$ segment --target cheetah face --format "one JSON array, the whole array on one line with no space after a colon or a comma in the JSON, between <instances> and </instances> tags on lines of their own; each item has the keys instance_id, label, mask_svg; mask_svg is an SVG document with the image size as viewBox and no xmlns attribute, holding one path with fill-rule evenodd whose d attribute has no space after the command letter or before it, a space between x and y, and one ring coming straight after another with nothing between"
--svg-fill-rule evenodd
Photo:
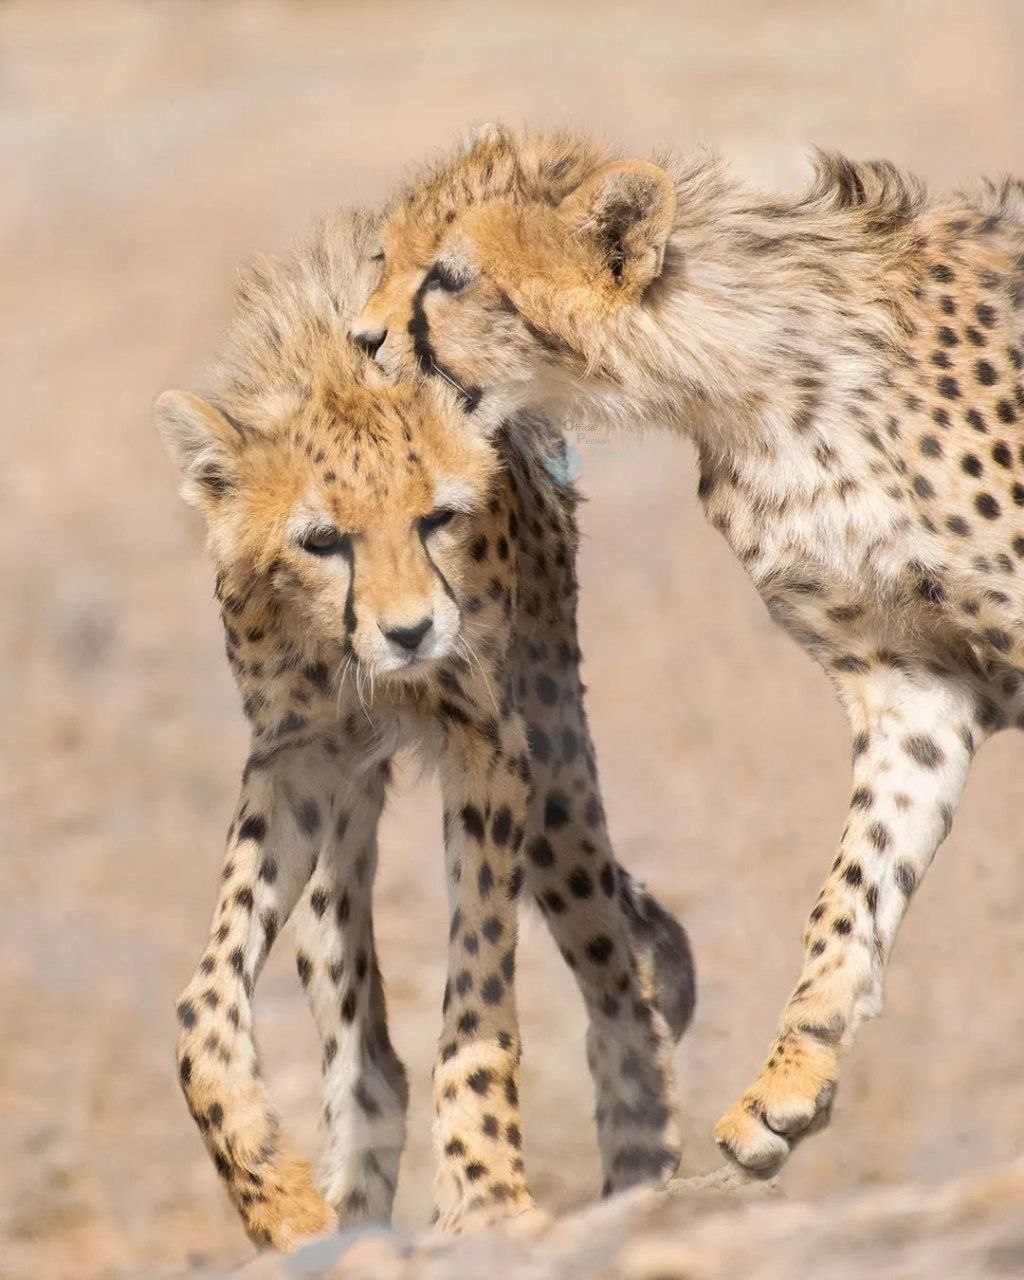
<instances>
[{"instance_id":1,"label":"cheetah face","mask_svg":"<svg viewBox=\"0 0 1024 1280\"><path fill-rule=\"evenodd\" d=\"M512 299L493 275L482 269L480 252L463 222L435 243L406 243L384 231L380 284L353 326L352 336L390 375L405 378L436 378L451 387L467 412L475 415L483 428L488 430L533 399L529 384L535 370L535 341Z\"/></svg>"},{"instance_id":2,"label":"cheetah face","mask_svg":"<svg viewBox=\"0 0 1024 1280\"><path fill-rule=\"evenodd\" d=\"M389 372L405 377L434 376L454 386L469 411L479 413L487 425L526 405L541 403L552 413L568 412L581 386L615 377L608 353L635 313L643 309L650 286L661 274L675 210L675 189L665 171L643 162L617 162L601 167L557 204L498 198L470 204L429 232L399 211L381 229L381 281L352 327L353 338Z\"/></svg>"},{"instance_id":3,"label":"cheetah face","mask_svg":"<svg viewBox=\"0 0 1024 1280\"><path fill-rule=\"evenodd\" d=\"M269 429L236 422L195 396L169 391L157 401L157 424L184 474L183 495L205 512L212 555L226 593L260 603L266 634L324 664L341 679L351 667L357 679L421 679L435 664L461 646L460 592L469 556L465 543L472 512L485 501L497 462L490 445L468 427L451 391L430 383L417 387L330 387L284 410Z\"/></svg>"}]
</instances>

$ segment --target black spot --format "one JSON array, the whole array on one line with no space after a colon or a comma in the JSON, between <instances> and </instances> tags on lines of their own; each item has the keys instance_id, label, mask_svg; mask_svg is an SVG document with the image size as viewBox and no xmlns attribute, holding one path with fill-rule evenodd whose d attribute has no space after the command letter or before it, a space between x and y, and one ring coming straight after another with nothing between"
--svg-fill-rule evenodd
<instances>
[{"instance_id":1,"label":"black spot","mask_svg":"<svg viewBox=\"0 0 1024 1280\"><path fill-rule=\"evenodd\" d=\"M491 975L484 980L480 987L481 997L486 1005L494 1005L500 1002L504 993L504 986L500 978L496 975Z\"/></svg>"},{"instance_id":2,"label":"black spot","mask_svg":"<svg viewBox=\"0 0 1024 1280\"><path fill-rule=\"evenodd\" d=\"M262 815L254 814L247 817L239 827L237 838L239 842L246 840L252 840L258 843L264 840L266 833L266 820Z\"/></svg>"},{"instance_id":3,"label":"black spot","mask_svg":"<svg viewBox=\"0 0 1024 1280\"><path fill-rule=\"evenodd\" d=\"M897 885L904 895L909 897L915 890L917 883L916 871L907 863L902 861L895 866L894 875Z\"/></svg>"},{"instance_id":4,"label":"black spot","mask_svg":"<svg viewBox=\"0 0 1024 1280\"><path fill-rule=\"evenodd\" d=\"M593 894L594 888L593 880L586 868L581 865L574 868L566 880L567 886L574 897L582 899L590 898Z\"/></svg>"},{"instance_id":5,"label":"black spot","mask_svg":"<svg viewBox=\"0 0 1024 1280\"><path fill-rule=\"evenodd\" d=\"M978 382L986 386L994 385L998 380L998 375L993 365L987 360L978 360L975 366L975 371Z\"/></svg>"},{"instance_id":6,"label":"black spot","mask_svg":"<svg viewBox=\"0 0 1024 1280\"><path fill-rule=\"evenodd\" d=\"M604 821L604 812L600 801L596 795L591 793L588 797L584 807L584 817L587 824L593 828L598 827Z\"/></svg>"},{"instance_id":7,"label":"black spot","mask_svg":"<svg viewBox=\"0 0 1024 1280\"><path fill-rule=\"evenodd\" d=\"M603 935L596 935L587 942L586 949L587 953L595 963L606 964L614 953L614 944L610 936Z\"/></svg>"},{"instance_id":8,"label":"black spot","mask_svg":"<svg viewBox=\"0 0 1024 1280\"><path fill-rule=\"evenodd\" d=\"M559 829L569 822L571 814L571 808L569 799L563 792L553 791L548 794L545 802L544 819L544 826L549 829Z\"/></svg>"},{"instance_id":9,"label":"black spot","mask_svg":"<svg viewBox=\"0 0 1024 1280\"><path fill-rule=\"evenodd\" d=\"M193 1027L197 1020L197 1016L195 1008L189 1000L182 1000L177 1007L177 1013L179 1020L184 1027L189 1028Z\"/></svg>"},{"instance_id":10,"label":"black spot","mask_svg":"<svg viewBox=\"0 0 1024 1280\"><path fill-rule=\"evenodd\" d=\"M988 628L983 633L984 639L994 648L998 651L1004 653L1009 651L1013 644L1013 640L1010 634L998 628Z\"/></svg>"},{"instance_id":11,"label":"black spot","mask_svg":"<svg viewBox=\"0 0 1024 1280\"><path fill-rule=\"evenodd\" d=\"M297 804L294 809L294 815L297 823L304 834L311 836L316 833L320 826L321 819L318 805L314 799L306 798Z\"/></svg>"},{"instance_id":12,"label":"black spot","mask_svg":"<svg viewBox=\"0 0 1024 1280\"><path fill-rule=\"evenodd\" d=\"M996 499L990 494L984 492L977 495L975 499L975 506L978 511L984 518L992 520L996 519L1000 514L1000 506Z\"/></svg>"},{"instance_id":13,"label":"black spot","mask_svg":"<svg viewBox=\"0 0 1024 1280\"><path fill-rule=\"evenodd\" d=\"M558 699L558 687L554 680L546 674L542 674L537 677L536 684L536 691L539 699L545 706L554 706Z\"/></svg>"},{"instance_id":14,"label":"black spot","mask_svg":"<svg viewBox=\"0 0 1024 1280\"><path fill-rule=\"evenodd\" d=\"M485 828L481 811L474 805L468 804L463 807L461 814L462 823L467 833L479 841L483 841L485 837Z\"/></svg>"},{"instance_id":15,"label":"black spot","mask_svg":"<svg viewBox=\"0 0 1024 1280\"><path fill-rule=\"evenodd\" d=\"M550 759L552 752L552 747L549 737L539 728L532 726L527 729L527 740L531 755L540 763L545 763Z\"/></svg>"},{"instance_id":16,"label":"black spot","mask_svg":"<svg viewBox=\"0 0 1024 1280\"><path fill-rule=\"evenodd\" d=\"M937 768L944 760L944 753L930 736L922 734L912 734L905 738L903 744L905 751L922 767L932 769Z\"/></svg>"},{"instance_id":17,"label":"black spot","mask_svg":"<svg viewBox=\"0 0 1024 1280\"><path fill-rule=\"evenodd\" d=\"M485 1068L481 1068L468 1075L466 1082L473 1091L481 1096L485 1096L488 1092L493 1080L493 1076L491 1071Z\"/></svg>"},{"instance_id":18,"label":"black spot","mask_svg":"<svg viewBox=\"0 0 1024 1280\"><path fill-rule=\"evenodd\" d=\"M513 822L511 811L508 806L502 806L495 815L492 824L492 839L498 846L504 846L508 844L511 834Z\"/></svg>"},{"instance_id":19,"label":"black spot","mask_svg":"<svg viewBox=\"0 0 1024 1280\"><path fill-rule=\"evenodd\" d=\"M945 397L951 399L956 399L960 397L960 389L956 378L950 375L944 375L937 380L937 387L940 393Z\"/></svg>"}]
</instances>

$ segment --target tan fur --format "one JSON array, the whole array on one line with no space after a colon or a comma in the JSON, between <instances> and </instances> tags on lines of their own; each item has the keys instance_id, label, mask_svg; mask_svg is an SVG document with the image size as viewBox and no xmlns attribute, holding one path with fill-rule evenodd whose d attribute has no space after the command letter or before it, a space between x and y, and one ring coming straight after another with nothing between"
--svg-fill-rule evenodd
<instances>
[{"instance_id":1,"label":"tan fur","mask_svg":"<svg viewBox=\"0 0 1024 1280\"><path fill-rule=\"evenodd\" d=\"M717 1137L729 1155L750 1171L773 1172L799 1138L828 1119L840 1057L861 1019L880 1012L884 968L906 905L950 826L974 750L996 727L1024 725L1024 189L1012 180L940 199L891 165L819 154L813 185L799 196L771 197L745 187L709 157L640 168L579 142L571 172L588 169L570 194L499 189L470 148L449 160L444 179L464 197L429 237L406 238L403 209L421 197L416 185L397 204L380 238L386 255L382 284L365 313L380 332L378 360L392 370L429 372L433 364L469 392L481 422L523 405L587 414L615 424L671 424L692 437L701 461L700 497L713 523L736 551L775 617L827 670L852 723L855 750L852 804L837 856L808 926L804 967L760 1076L718 1126ZM504 149L542 169L543 139L504 133ZM408 326L418 306L418 350Z\"/></svg>"},{"instance_id":2,"label":"tan fur","mask_svg":"<svg viewBox=\"0 0 1024 1280\"><path fill-rule=\"evenodd\" d=\"M671 1090L671 1049L692 1009L692 967L683 930L616 863L608 835L583 702L576 631L575 494L549 473L563 440L543 418L524 418L496 435L479 430L445 384L393 384L346 340L352 315L370 287L373 222L368 217L338 215L287 260L262 264L243 278L234 322L207 401L181 392L166 392L156 404L157 424L183 475L183 492L206 516L230 662L252 733L209 942L178 1004L180 1078L188 1103L249 1234L259 1244L284 1249L334 1223L388 1220L404 1139L407 1085L389 1036L370 911L378 826L394 751L409 745L440 770L451 916L444 1024L434 1079L438 1216L443 1229L459 1230L532 1208L521 1151L514 968L520 886L537 898L587 1003L601 1147L609 1189L667 1175L677 1162L679 1137ZM317 1182L287 1144L259 1074L250 998L269 947L291 917L299 970L323 1044L324 1150Z\"/></svg>"}]
</instances>

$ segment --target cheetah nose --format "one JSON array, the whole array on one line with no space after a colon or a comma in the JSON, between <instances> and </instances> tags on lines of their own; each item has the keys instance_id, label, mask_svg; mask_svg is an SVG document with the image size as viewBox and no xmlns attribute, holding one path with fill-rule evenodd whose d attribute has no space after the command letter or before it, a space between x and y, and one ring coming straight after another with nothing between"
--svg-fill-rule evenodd
<instances>
[{"instance_id":1,"label":"cheetah nose","mask_svg":"<svg viewBox=\"0 0 1024 1280\"><path fill-rule=\"evenodd\" d=\"M414 652L431 629L433 624L432 618L428 616L413 625L386 629L382 627L381 629L386 638L396 645L410 653Z\"/></svg>"},{"instance_id":2,"label":"cheetah nose","mask_svg":"<svg viewBox=\"0 0 1024 1280\"><path fill-rule=\"evenodd\" d=\"M361 349L373 359L387 337L387 329L377 329L375 330L352 330L350 336L355 345Z\"/></svg>"}]
</instances>

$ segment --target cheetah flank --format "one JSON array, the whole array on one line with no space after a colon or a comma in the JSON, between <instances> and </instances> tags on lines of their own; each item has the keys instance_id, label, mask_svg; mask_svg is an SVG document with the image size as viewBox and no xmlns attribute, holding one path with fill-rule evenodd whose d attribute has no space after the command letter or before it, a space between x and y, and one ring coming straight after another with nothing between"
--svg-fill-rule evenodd
<instances>
[{"instance_id":1,"label":"cheetah flank","mask_svg":"<svg viewBox=\"0 0 1024 1280\"><path fill-rule=\"evenodd\" d=\"M852 798L837 855L806 929L804 965L761 1073L715 1130L724 1151L750 1173L772 1174L799 1138L828 1121L841 1054L861 1020L881 1011L884 970L903 916L952 820L975 751L994 730L1024 723L1024 187L1010 180L946 198L931 198L917 181L885 163L862 164L820 153L814 182L804 194L782 199L748 190L708 157L681 165L619 160L567 137L513 134L493 128L395 202L382 233L383 277L354 332L393 371L442 370L482 419L530 404L618 423L672 423L694 440L700 463L699 500L748 571L771 613L826 670L850 719L854 745ZM424 201L439 205L441 217L411 226Z\"/></svg>"},{"instance_id":2,"label":"cheetah flank","mask_svg":"<svg viewBox=\"0 0 1024 1280\"><path fill-rule=\"evenodd\" d=\"M404 1139L407 1079L390 1040L370 914L379 821L394 751L413 744L440 767L451 918L443 1033L434 1076L438 1216L444 1229L460 1229L531 1209L521 1150L514 981L517 901L522 884L539 902L586 1001L601 1150L609 1186L624 1186L671 1171L679 1155L669 1053L693 1009L693 974L686 937L678 924L618 866L611 850L584 708L576 630L575 493L553 481L539 461L561 438L537 417L485 436L442 384L393 385L345 336L373 280L366 252L374 225L365 216L339 215L289 260L264 264L243 278L228 346L214 377L213 404L179 391L161 395L154 413L165 442L184 475L183 493L206 517L229 658L252 733L209 942L178 1004L180 1078L186 1099L252 1240L282 1250L335 1224L389 1219ZM322 1040L324 1148L319 1186L283 1137L258 1069L250 997L268 950L289 916L294 923L298 970Z\"/></svg>"}]
</instances>

